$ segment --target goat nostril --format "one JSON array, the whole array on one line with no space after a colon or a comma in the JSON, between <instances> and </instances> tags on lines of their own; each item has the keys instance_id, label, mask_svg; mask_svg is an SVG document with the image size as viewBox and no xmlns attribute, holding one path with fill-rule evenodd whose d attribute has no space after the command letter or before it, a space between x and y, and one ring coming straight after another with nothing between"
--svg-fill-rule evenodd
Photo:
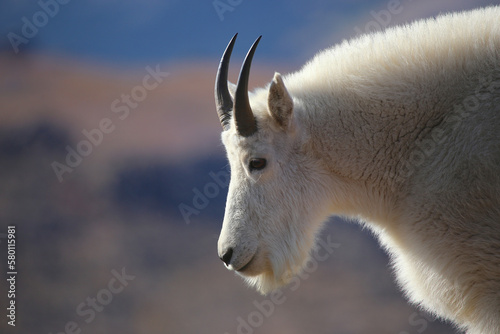
<instances>
[{"instance_id":1,"label":"goat nostril","mask_svg":"<svg viewBox=\"0 0 500 334\"><path fill-rule=\"evenodd\" d=\"M225 266L229 266L229 264L231 260L233 252L233 250L232 248L228 248L224 254L219 258L227 265Z\"/></svg>"}]
</instances>

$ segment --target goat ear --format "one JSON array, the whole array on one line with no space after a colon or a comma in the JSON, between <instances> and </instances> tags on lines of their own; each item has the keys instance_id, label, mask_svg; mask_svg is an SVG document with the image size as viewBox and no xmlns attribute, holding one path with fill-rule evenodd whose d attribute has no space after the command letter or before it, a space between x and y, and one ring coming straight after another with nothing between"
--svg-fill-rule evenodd
<instances>
[{"instance_id":1,"label":"goat ear","mask_svg":"<svg viewBox=\"0 0 500 334\"><path fill-rule=\"evenodd\" d=\"M293 109L293 101L287 90L279 73L275 73L274 77L269 89L268 102L268 107L271 115L277 124L284 129L287 129L290 121Z\"/></svg>"}]
</instances>

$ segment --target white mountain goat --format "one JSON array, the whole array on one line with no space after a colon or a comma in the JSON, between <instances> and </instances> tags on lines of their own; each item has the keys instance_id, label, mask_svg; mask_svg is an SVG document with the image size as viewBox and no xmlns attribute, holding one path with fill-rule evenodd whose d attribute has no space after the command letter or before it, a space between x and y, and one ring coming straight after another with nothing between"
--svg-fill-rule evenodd
<instances>
[{"instance_id":1,"label":"white mountain goat","mask_svg":"<svg viewBox=\"0 0 500 334\"><path fill-rule=\"evenodd\" d=\"M223 225L218 244L218 253L228 268L237 272L264 294L286 283L299 272L315 245L316 235L329 214L353 217L372 229L392 258L398 282L410 301L472 333L479 334L500 334L500 6L466 12L450 14L363 36L322 51L299 71L283 77L277 72L268 87L248 93L248 83L251 61L260 37L247 54L236 86L227 84L228 63L236 36L230 42L222 58L217 75L215 90L217 110L223 129L222 136L231 169L231 177Z\"/></svg>"}]
</instances>

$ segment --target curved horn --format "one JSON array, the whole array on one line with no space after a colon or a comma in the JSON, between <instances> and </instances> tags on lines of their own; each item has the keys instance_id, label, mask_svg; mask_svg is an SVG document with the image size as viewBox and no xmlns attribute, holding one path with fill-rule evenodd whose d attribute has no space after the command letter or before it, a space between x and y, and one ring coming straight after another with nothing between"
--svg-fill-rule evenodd
<instances>
[{"instance_id":1,"label":"curved horn","mask_svg":"<svg viewBox=\"0 0 500 334\"><path fill-rule=\"evenodd\" d=\"M233 47L234 47L235 41L238 34L236 33L232 38L229 43L225 50L220 62L217 73L215 85L215 98L217 111L223 130L227 130L229 128L229 124L231 116L231 112L233 108L233 101L228 89L227 80L228 82L228 73L229 63Z\"/></svg>"},{"instance_id":2,"label":"curved horn","mask_svg":"<svg viewBox=\"0 0 500 334\"><path fill-rule=\"evenodd\" d=\"M234 107L234 114L236 127L239 134L245 137L248 137L257 131L256 121L250 106L248 95L248 81L252 59L258 44L262 36L259 36L248 52L246 56L239 75L235 96Z\"/></svg>"}]
</instances>

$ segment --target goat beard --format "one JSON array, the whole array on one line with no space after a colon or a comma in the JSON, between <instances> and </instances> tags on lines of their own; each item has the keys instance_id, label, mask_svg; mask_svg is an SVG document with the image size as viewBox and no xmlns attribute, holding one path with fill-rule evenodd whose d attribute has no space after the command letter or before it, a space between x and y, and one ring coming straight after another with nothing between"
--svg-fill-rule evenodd
<instances>
[{"instance_id":1,"label":"goat beard","mask_svg":"<svg viewBox=\"0 0 500 334\"><path fill-rule=\"evenodd\" d=\"M314 246L314 241L313 241L299 247L295 247L293 250L289 247L271 254L269 259L270 265L265 271L255 276L245 276L241 274L248 285L254 288L261 294L266 295L289 284L294 281L302 279L296 276L301 274L307 263L311 258L310 253Z\"/></svg>"}]
</instances>

